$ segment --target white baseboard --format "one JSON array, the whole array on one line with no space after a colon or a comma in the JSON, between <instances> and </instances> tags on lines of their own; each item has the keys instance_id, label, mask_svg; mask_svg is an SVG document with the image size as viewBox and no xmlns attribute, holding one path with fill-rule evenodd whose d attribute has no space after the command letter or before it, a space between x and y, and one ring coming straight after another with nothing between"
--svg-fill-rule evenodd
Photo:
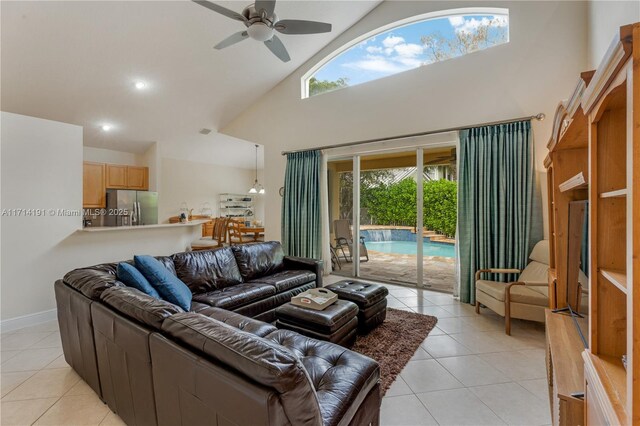
<instances>
[{"instance_id":1,"label":"white baseboard","mask_svg":"<svg viewBox=\"0 0 640 426\"><path fill-rule=\"evenodd\" d=\"M0 331L3 333L18 330L27 327L47 322L52 321L57 319L57 308L49 310L17 317L7 319L0 321Z\"/></svg>"}]
</instances>

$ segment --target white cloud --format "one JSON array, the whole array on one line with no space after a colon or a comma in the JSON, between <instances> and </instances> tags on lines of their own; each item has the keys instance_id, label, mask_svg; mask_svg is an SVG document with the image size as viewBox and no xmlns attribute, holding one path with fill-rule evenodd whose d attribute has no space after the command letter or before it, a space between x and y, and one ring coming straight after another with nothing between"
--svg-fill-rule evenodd
<instances>
[{"instance_id":1,"label":"white cloud","mask_svg":"<svg viewBox=\"0 0 640 426\"><path fill-rule=\"evenodd\" d=\"M448 18L448 19L450 23L453 27L457 27L461 26L464 22L464 17L462 16L452 16Z\"/></svg>"},{"instance_id":2,"label":"white cloud","mask_svg":"<svg viewBox=\"0 0 640 426\"><path fill-rule=\"evenodd\" d=\"M450 17L449 21L454 28L456 32L465 33L471 33L477 31L478 26L485 26L489 25L492 27L508 27L508 16L500 15L496 15L498 16L484 17L480 19L473 18L469 19L459 16Z\"/></svg>"},{"instance_id":3,"label":"white cloud","mask_svg":"<svg viewBox=\"0 0 640 426\"><path fill-rule=\"evenodd\" d=\"M392 48L398 44L406 42L405 41L404 37L389 35L382 42L383 46L386 48Z\"/></svg>"},{"instance_id":4,"label":"white cloud","mask_svg":"<svg viewBox=\"0 0 640 426\"><path fill-rule=\"evenodd\" d=\"M372 55L368 55L366 59L361 60L350 63L344 64L345 67L353 68L367 71L371 71L388 74L398 73L407 69L382 56Z\"/></svg>"},{"instance_id":5,"label":"white cloud","mask_svg":"<svg viewBox=\"0 0 640 426\"><path fill-rule=\"evenodd\" d=\"M367 52L372 54L376 53L378 54L383 52L383 48L379 46L368 46L366 49Z\"/></svg>"},{"instance_id":6,"label":"white cloud","mask_svg":"<svg viewBox=\"0 0 640 426\"><path fill-rule=\"evenodd\" d=\"M394 47L395 52L402 57L412 58L419 55L423 53L424 49L422 45L411 43L402 43L404 44L399 44Z\"/></svg>"},{"instance_id":7,"label":"white cloud","mask_svg":"<svg viewBox=\"0 0 640 426\"><path fill-rule=\"evenodd\" d=\"M419 59L415 58L407 57L397 57L393 59L405 66L405 69L409 69L416 68L422 65L423 61Z\"/></svg>"}]
</instances>

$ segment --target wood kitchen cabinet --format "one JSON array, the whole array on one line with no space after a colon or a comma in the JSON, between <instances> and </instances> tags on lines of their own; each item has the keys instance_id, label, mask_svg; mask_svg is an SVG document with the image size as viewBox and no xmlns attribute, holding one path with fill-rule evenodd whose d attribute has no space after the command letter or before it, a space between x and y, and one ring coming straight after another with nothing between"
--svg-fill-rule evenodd
<instances>
[{"instance_id":1,"label":"wood kitchen cabinet","mask_svg":"<svg viewBox=\"0 0 640 426\"><path fill-rule=\"evenodd\" d=\"M100 163L84 162L83 165L83 208L102 208L106 207L106 199L105 186L106 182L105 177L105 164Z\"/></svg>"},{"instance_id":2,"label":"wood kitchen cabinet","mask_svg":"<svg viewBox=\"0 0 640 426\"><path fill-rule=\"evenodd\" d=\"M148 167L106 164L106 188L115 189L148 190L149 184Z\"/></svg>"},{"instance_id":3,"label":"wood kitchen cabinet","mask_svg":"<svg viewBox=\"0 0 640 426\"><path fill-rule=\"evenodd\" d=\"M147 167L109 164L90 162L83 162L83 208L106 208L106 189L112 189L149 190L149 172Z\"/></svg>"},{"instance_id":4,"label":"wood kitchen cabinet","mask_svg":"<svg viewBox=\"0 0 640 426\"><path fill-rule=\"evenodd\" d=\"M106 187L116 189L127 189L127 174L129 166L124 165L106 164Z\"/></svg>"},{"instance_id":5,"label":"wood kitchen cabinet","mask_svg":"<svg viewBox=\"0 0 640 426\"><path fill-rule=\"evenodd\" d=\"M149 185L148 172L148 167L127 166L127 189L148 190Z\"/></svg>"}]
</instances>

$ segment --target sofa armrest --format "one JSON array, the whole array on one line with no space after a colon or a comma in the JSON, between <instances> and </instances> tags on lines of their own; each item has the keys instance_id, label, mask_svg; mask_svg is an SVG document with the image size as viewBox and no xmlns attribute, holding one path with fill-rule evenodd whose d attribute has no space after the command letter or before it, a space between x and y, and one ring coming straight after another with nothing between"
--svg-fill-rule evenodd
<instances>
[{"instance_id":1,"label":"sofa armrest","mask_svg":"<svg viewBox=\"0 0 640 426\"><path fill-rule=\"evenodd\" d=\"M296 269L299 270L307 270L312 272L316 274L316 287L320 289L323 285L322 279L323 273L323 261L315 259L305 258L290 256L285 256L283 261L284 263L285 269L290 270Z\"/></svg>"},{"instance_id":2,"label":"sofa armrest","mask_svg":"<svg viewBox=\"0 0 640 426\"><path fill-rule=\"evenodd\" d=\"M520 273L521 271L520 269L510 268L489 268L485 269L481 269L476 272L475 277L475 281L481 280L480 279L480 275L483 273L492 273L501 274L516 273Z\"/></svg>"}]
</instances>

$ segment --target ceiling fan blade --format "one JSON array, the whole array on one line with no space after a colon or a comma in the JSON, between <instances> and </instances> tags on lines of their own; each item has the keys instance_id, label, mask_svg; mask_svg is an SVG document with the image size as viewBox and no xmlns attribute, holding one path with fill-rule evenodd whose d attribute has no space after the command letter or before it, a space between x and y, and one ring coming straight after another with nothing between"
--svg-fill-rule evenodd
<instances>
[{"instance_id":1,"label":"ceiling fan blade","mask_svg":"<svg viewBox=\"0 0 640 426\"><path fill-rule=\"evenodd\" d=\"M210 2L205 0L191 0L202 6L232 19L244 22L248 20L242 14L238 13L226 8Z\"/></svg>"},{"instance_id":2,"label":"ceiling fan blade","mask_svg":"<svg viewBox=\"0 0 640 426\"><path fill-rule=\"evenodd\" d=\"M272 39L264 42L264 44L268 47L271 52L284 62L290 61L290 57L285 47L280 40L275 34Z\"/></svg>"},{"instance_id":3,"label":"ceiling fan blade","mask_svg":"<svg viewBox=\"0 0 640 426\"><path fill-rule=\"evenodd\" d=\"M264 10L266 14L267 17L271 17L273 15L276 1L274 0L257 0L255 3L255 8L258 13L262 10Z\"/></svg>"},{"instance_id":4,"label":"ceiling fan blade","mask_svg":"<svg viewBox=\"0 0 640 426\"><path fill-rule=\"evenodd\" d=\"M228 47L241 41L248 38L248 32L246 31L242 31L232 35L218 43L214 48L218 50Z\"/></svg>"},{"instance_id":5,"label":"ceiling fan blade","mask_svg":"<svg viewBox=\"0 0 640 426\"><path fill-rule=\"evenodd\" d=\"M280 20L275 24L274 28L281 33L290 35L299 34L311 34L331 32L332 28L332 24L314 21L298 20Z\"/></svg>"}]
</instances>

